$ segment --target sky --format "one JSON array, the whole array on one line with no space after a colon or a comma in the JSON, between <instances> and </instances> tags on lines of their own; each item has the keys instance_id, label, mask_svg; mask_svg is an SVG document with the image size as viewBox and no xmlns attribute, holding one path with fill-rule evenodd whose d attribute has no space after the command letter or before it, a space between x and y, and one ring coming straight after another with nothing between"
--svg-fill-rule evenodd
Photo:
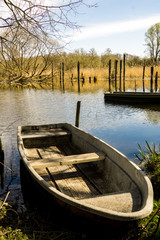
<instances>
[{"instance_id":1,"label":"sky","mask_svg":"<svg viewBox=\"0 0 160 240\"><path fill-rule=\"evenodd\" d=\"M97 7L93 7L89 8L85 7L80 7L78 10L79 14L75 17L77 22L81 27L78 31L74 31L69 39L70 43L67 47L67 51L72 52L76 49L82 48L87 52L93 47L99 55L103 54L107 48L110 48L113 54L119 53L121 54L126 53L142 57L148 56L146 51L145 38L145 34L150 27L156 23L160 22L160 0L88 0L87 2L92 4L97 3Z\"/></svg>"}]
</instances>

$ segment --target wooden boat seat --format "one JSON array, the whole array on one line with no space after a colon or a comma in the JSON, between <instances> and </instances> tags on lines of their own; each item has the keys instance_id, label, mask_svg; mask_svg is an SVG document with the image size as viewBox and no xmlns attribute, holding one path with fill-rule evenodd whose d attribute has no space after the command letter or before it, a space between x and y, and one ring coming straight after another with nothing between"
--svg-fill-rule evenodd
<instances>
[{"instance_id":1,"label":"wooden boat seat","mask_svg":"<svg viewBox=\"0 0 160 240\"><path fill-rule=\"evenodd\" d=\"M67 130L59 128L55 129L43 130L36 131L32 130L24 132L22 136L24 144L26 148L42 147L46 147L48 146L61 144L70 141L71 136L71 132Z\"/></svg>"},{"instance_id":2,"label":"wooden boat seat","mask_svg":"<svg viewBox=\"0 0 160 240\"><path fill-rule=\"evenodd\" d=\"M94 153L89 153L74 155L65 156L56 158L57 159L48 158L44 158L37 160L30 160L32 167L40 168L45 167L50 167L64 165L70 165L74 164L90 162L104 160L105 158L105 154L101 152L92 152Z\"/></svg>"},{"instance_id":3,"label":"wooden boat seat","mask_svg":"<svg viewBox=\"0 0 160 240\"><path fill-rule=\"evenodd\" d=\"M115 192L113 193L100 195L88 198L78 200L82 203L90 204L99 207L115 211L120 212L131 212L138 211L141 207L141 196L138 190L132 190L130 191L119 192Z\"/></svg>"},{"instance_id":4,"label":"wooden boat seat","mask_svg":"<svg viewBox=\"0 0 160 240\"><path fill-rule=\"evenodd\" d=\"M50 136L54 137L69 136L71 136L71 132L70 131L59 128L55 129L50 129L47 131L48 130L44 130L34 131L35 130L24 132L22 136L23 139L35 138L39 137L37 138L46 137L52 137Z\"/></svg>"}]
</instances>

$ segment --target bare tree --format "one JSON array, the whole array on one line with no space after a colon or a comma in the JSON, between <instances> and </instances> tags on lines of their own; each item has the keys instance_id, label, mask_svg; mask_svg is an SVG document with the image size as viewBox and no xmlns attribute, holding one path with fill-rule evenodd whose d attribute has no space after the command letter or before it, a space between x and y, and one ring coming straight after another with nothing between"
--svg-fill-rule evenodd
<instances>
[{"instance_id":1,"label":"bare tree","mask_svg":"<svg viewBox=\"0 0 160 240\"><path fill-rule=\"evenodd\" d=\"M24 31L29 33L31 35L36 38L40 36L42 41L43 36L49 35L55 39L60 39L64 35L64 31L67 28L75 28L78 26L76 22L70 20L72 15L77 13L77 8L81 6L81 5L85 5L90 6L83 2L87 1L79 0L38 0L1 0L1 4L0 8L2 13L0 19L0 29L3 30L7 28L11 31L16 30L14 29L20 28ZM7 40L7 35L6 38Z\"/></svg>"},{"instance_id":2,"label":"bare tree","mask_svg":"<svg viewBox=\"0 0 160 240\"><path fill-rule=\"evenodd\" d=\"M2 35L5 37L0 39L0 55L1 63L0 61L1 67L1 74L5 76L6 79L10 79L13 81L17 81L23 78L31 78L35 75L40 76L49 67L51 63L49 61L51 54L55 53L55 52L58 47L58 42L56 41L46 39L45 44L37 38L33 38L30 34L26 32L21 29L16 29L8 34L8 30ZM8 41L4 41L6 34L8 37Z\"/></svg>"},{"instance_id":3,"label":"bare tree","mask_svg":"<svg viewBox=\"0 0 160 240\"><path fill-rule=\"evenodd\" d=\"M75 16L79 7L83 5L90 7L91 5L85 3L90 0L0 0L0 63L5 72L5 76L9 78L16 79L29 76L40 75L46 70L50 63L50 55L54 53L63 45L58 43L63 40L67 29L74 29L79 27L77 23L73 21L73 15ZM41 64L39 61L38 56L41 56Z\"/></svg>"}]
</instances>

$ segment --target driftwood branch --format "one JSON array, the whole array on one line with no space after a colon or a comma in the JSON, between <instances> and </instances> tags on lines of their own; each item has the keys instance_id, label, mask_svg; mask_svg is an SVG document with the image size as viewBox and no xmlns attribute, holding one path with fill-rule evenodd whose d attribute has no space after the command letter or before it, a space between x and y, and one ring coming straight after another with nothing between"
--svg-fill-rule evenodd
<instances>
[{"instance_id":1,"label":"driftwood branch","mask_svg":"<svg viewBox=\"0 0 160 240\"><path fill-rule=\"evenodd\" d=\"M2 209L5 204L10 193L11 192L7 192L7 194L1 206L0 207L0 211Z\"/></svg>"}]
</instances>

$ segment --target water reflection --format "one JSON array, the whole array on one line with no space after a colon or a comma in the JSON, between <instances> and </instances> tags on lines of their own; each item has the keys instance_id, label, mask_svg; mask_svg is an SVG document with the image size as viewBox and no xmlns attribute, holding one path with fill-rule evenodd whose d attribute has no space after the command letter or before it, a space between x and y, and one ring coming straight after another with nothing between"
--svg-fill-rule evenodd
<instances>
[{"instance_id":1,"label":"water reflection","mask_svg":"<svg viewBox=\"0 0 160 240\"><path fill-rule=\"evenodd\" d=\"M130 114L129 112L130 112L132 108L136 113L136 115L139 109L141 113L143 111L145 114L146 112L146 118L149 122L153 123L153 125L159 124L160 122L160 104L147 104L131 103L125 103L119 102L121 103L110 103L113 107L117 108L119 105L119 107L122 106L126 108L126 109L130 109L130 111L127 113ZM104 98L104 101L107 106L109 105L108 100L107 102Z\"/></svg>"}]
</instances>

